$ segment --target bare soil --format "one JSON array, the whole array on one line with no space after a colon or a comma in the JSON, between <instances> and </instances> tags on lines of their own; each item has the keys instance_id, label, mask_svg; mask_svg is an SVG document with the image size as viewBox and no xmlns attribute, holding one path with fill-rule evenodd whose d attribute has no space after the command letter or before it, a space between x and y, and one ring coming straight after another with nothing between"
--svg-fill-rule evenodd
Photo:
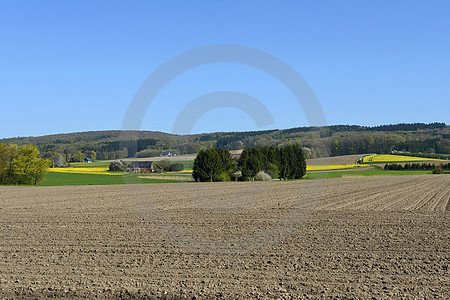
<instances>
[{"instance_id":1,"label":"bare soil","mask_svg":"<svg viewBox=\"0 0 450 300\"><path fill-rule=\"evenodd\" d=\"M308 165L319 165L340 164L355 164L357 159L361 157L370 154L358 154L354 155L348 155L329 157L318 158L312 159L308 159L306 160Z\"/></svg>"},{"instance_id":2,"label":"bare soil","mask_svg":"<svg viewBox=\"0 0 450 300\"><path fill-rule=\"evenodd\" d=\"M347 178L307 181L226 183L203 183L59 187L0 187L0 298L116 298L129 299L151 297L170 298L303 298L447 298L450 292L448 266L450 261L449 220L450 175L417 175L411 176ZM313 202L315 207L303 220L287 219L296 226L295 231L277 242L255 251L236 251L230 254L218 254L177 245L177 237L164 236L144 216L136 199L149 199L148 208L157 207L159 213L170 218L175 226L189 229L193 234L221 239L226 243L228 238L251 234L268 228L290 211L301 210ZM260 194L269 186L269 192Z\"/></svg>"}]
</instances>

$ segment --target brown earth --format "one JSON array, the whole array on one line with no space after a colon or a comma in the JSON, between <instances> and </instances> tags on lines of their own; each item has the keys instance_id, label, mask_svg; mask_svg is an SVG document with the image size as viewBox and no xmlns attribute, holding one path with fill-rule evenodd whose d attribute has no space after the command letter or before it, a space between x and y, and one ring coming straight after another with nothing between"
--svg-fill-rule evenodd
<instances>
[{"instance_id":1,"label":"brown earth","mask_svg":"<svg viewBox=\"0 0 450 300\"><path fill-rule=\"evenodd\" d=\"M450 291L448 267L450 261L449 218L450 175L417 175L280 182L198 183L102 186L52 187L0 187L0 298L54 297L119 298L217 298L392 298L447 298ZM256 237L262 232L267 241L264 249L234 248L229 238ZM282 219L283 225L295 230L277 241L270 231ZM160 229L158 220L149 218L145 213L154 212L158 209L158 216L172 219L171 225ZM212 239L232 250L228 253L216 251L203 242ZM179 228L187 230L191 236L173 236ZM289 212L306 212L303 219ZM316 205L312 212L308 213L309 204Z\"/></svg>"},{"instance_id":2,"label":"brown earth","mask_svg":"<svg viewBox=\"0 0 450 300\"><path fill-rule=\"evenodd\" d=\"M369 154L358 154L354 155L347 155L331 157L327 157L311 159L307 159L306 161L308 165L319 165L340 164L355 164L357 159L361 157L367 155L371 155Z\"/></svg>"}]
</instances>

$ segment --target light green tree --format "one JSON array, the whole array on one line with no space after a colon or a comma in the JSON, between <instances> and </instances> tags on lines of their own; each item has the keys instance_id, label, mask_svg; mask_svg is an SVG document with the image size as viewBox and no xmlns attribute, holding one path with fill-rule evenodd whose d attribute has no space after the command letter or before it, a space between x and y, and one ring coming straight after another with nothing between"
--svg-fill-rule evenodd
<instances>
[{"instance_id":1,"label":"light green tree","mask_svg":"<svg viewBox=\"0 0 450 300\"><path fill-rule=\"evenodd\" d=\"M47 159L38 158L39 150L35 145L25 145L21 146L0 144L0 184L20 184L37 185L44 177L50 166L51 161Z\"/></svg>"},{"instance_id":2,"label":"light green tree","mask_svg":"<svg viewBox=\"0 0 450 300\"><path fill-rule=\"evenodd\" d=\"M82 162L84 158L84 156L82 152L80 151L78 151L74 156L73 160L76 162Z\"/></svg>"}]
</instances>

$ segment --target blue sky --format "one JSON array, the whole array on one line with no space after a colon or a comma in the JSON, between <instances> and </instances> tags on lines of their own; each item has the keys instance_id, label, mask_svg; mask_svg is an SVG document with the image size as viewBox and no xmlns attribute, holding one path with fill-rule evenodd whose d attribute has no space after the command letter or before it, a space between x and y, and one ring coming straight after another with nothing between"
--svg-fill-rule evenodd
<instances>
[{"instance_id":1,"label":"blue sky","mask_svg":"<svg viewBox=\"0 0 450 300\"><path fill-rule=\"evenodd\" d=\"M279 58L297 71L314 91L325 113L328 124L349 124L374 125L404 122L449 122L450 84L450 1L165 1L14 1L0 1L0 137L28 136L79 131L121 129L125 114L133 96L148 76L168 60L191 49L214 44L235 44L256 48ZM292 94L276 79L261 71L248 66L232 63L217 63L193 69L172 80L152 101L140 129L170 132L178 115L189 102L204 94L220 91L235 91L256 97L273 115L273 124L259 129L248 115L234 108L220 108L205 113L195 124L192 132L236 131L307 126L308 122L301 107Z\"/></svg>"}]
</instances>

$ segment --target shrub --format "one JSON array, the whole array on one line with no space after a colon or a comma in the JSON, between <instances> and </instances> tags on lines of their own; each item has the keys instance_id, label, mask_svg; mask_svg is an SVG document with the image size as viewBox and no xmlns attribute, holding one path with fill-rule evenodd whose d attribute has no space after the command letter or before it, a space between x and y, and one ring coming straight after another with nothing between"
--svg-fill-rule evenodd
<instances>
[{"instance_id":1,"label":"shrub","mask_svg":"<svg viewBox=\"0 0 450 300\"><path fill-rule=\"evenodd\" d=\"M174 163L169 166L169 171L172 172L176 172L183 171L184 169L184 165L181 163Z\"/></svg>"},{"instance_id":2,"label":"shrub","mask_svg":"<svg viewBox=\"0 0 450 300\"><path fill-rule=\"evenodd\" d=\"M272 177L270 175L263 171L261 171L256 174L255 179L257 181L267 181L272 180Z\"/></svg>"},{"instance_id":3,"label":"shrub","mask_svg":"<svg viewBox=\"0 0 450 300\"><path fill-rule=\"evenodd\" d=\"M443 168L440 166L436 167L434 170L433 168L432 174L443 174L444 172Z\"/></svg>"},{"instance_id":4,"label":"shrub","mask_svg":"<svg viewBox=\"0 0 450 300\"><path fill-rule=\"evenodd\" d=\"M109 166L109 171L114 172L122 172L126 170L127 166L123 161L113 161L115 162L111 162Z\"/></svg>"},{"instance_id":5,"label":"shrub","mask_svg":"<svg viewBox=\"0 0 450 300\"><path fill-rule=\"evenodd\" d=\"M230 181L231 179L231 177L229 173L224 171L225 172L223 172L216 177L218 178L214 181Z\"/></svg>"},{"instance_id":6,"label":"shrub","mask_svg":"<svg viewBox=\"0 0 450 300\"><path fill-rule=\"evenodd\" d=\"M272 179L274 178L278 178L279 174L279 170L278 166L274 163L268 163L268 164L264 169L265 173L267 173Z\"/></svg>"},{"instance_id":7,"label":"shrub","mask_svg":"<svg viewBox=\"0 0 450 300\"><path fill-rule=\"evenodd\" d=\"M167 172L168 171L170 170L170 166L172 165L172 162L166 159L164 159L158 162L159 166L161 166L162 169Z\"/></svg>"},{"instance_id":8,"label":"shrub","mask_svg":"<svg viewBox=\"0 0 450 300\"><path fill-rule=\"evenodd\" d=\"M242 178L242 171L237 171L230 174L230 176L231 180L236 181L241 180Z\"/></svg>"}]
</instances>

